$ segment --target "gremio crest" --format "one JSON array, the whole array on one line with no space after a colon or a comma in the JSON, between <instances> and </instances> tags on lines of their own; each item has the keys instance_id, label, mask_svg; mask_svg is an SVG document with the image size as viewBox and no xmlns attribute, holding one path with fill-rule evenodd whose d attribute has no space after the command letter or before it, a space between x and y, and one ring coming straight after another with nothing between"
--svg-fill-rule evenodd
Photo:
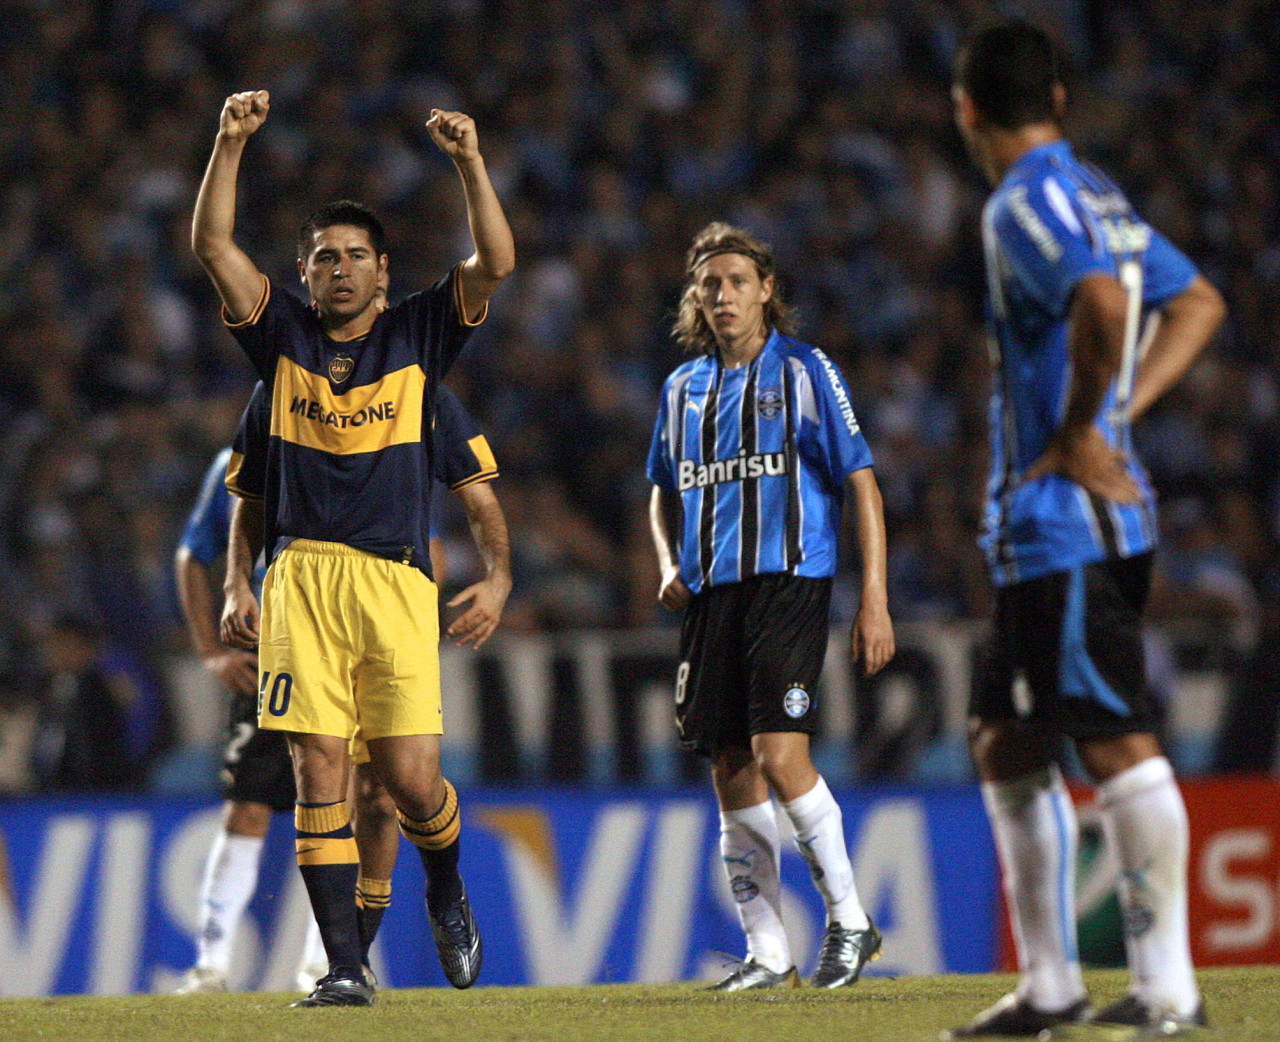
<instances>
[{"instance_id":1,"label":"gremio crest","mask_svg":"<svg viewBox=\"0 0 1280 1042\"><path fill-rule=\"evenodd\" d=\"M355 364L354 358L346 354L337 354L329 361L329 376L334 383L341 384L350 376Z\"/></svg>"}]
</instances>

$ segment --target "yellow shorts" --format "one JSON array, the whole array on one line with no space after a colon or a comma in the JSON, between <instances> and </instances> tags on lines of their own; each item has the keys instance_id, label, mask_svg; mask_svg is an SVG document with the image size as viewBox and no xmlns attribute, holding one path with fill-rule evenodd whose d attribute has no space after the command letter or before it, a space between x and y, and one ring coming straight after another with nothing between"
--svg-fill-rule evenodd
<instances>
[{"instance_id":1,"label":"yellow shorts","mask_svg":"<svg viewBox=\"0 0 1280 1042\"><path fill-rule=\"evenodd\" d=\"M263 585L259 655L259 724L261 728L344 737L368 739L402 735L443 733L438 652L439 629L437 587L416 568L337 543L295 540L280 553L269 569Z\"/></svg>"}]
</instances>

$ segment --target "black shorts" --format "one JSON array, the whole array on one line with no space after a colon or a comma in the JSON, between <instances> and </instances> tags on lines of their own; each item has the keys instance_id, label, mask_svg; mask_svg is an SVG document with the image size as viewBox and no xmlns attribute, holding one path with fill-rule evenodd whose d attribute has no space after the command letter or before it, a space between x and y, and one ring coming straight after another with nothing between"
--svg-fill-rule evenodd
<instances>
[{"instance_id":1,"label":"black shorts","mask_svg":"<svg viewBox=\"0 0 1280 1042\"><path fill-rule=\"evenodd\" d=\"M971 715L988 722L1024 718L1047 731L1075 738L1101 738L1154 729L1156 707L1146 682L1141 617L1150 587L1152 557L1150 553L1124 559L1113 559L1006 586L996 591L993 626L975 677L970 706Z\"/></svg>"},{"instance_id":2,"label":"black shorts","mask_svg":"<svg viewBox=\"0 0 1280 1042\"><path fill-rule=\"evenodd\" d=\"M676 718L682 747L708 756L724 748L749 748L752 734L783 732L813 733L816 725L816 689L827 647L831 581L776 573L702 590L690 603L682 625L680 662L676 685Z\"/></svg>"},{"instance_id":3,"label":"black shorts","mask_svg":"<svg viewBox=\"0 0 1280 1042\"><path fill-rule=\"evenodd\" d=\"M292 810L297 799L291 759L284 733L280 731L260 730L257 725L257 695L236 695L233 699L222 771L220 777L223 797L228 800L264 804L276 811Z\"/></svg>"}]
</instances>

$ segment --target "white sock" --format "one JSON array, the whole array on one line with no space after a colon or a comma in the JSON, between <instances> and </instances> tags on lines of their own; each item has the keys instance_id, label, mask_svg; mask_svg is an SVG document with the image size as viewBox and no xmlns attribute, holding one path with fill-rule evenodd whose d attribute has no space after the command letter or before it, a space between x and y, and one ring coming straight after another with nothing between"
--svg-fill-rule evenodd
<instances>
[{"instance_id":1,"label":"white sock","mask_svg":"<svg viewBox=\"0 0 1280 1042\"><path fill-rule=\"evenodd\" d=\"M1122 874L1118 892L1124 917L1126 949L1135 993L1153 1005L1184 1016L1193 1012L1200 1002L1189 945L1187 872L1189 827L1184 803L1168 760L1161 756L1149 758L1097 786L1105 836L1117 856Z\"/></svg>"},{"instance_id":2,"label":"white sock","mask_svg":"<svg viewBox=\"0 0 1280 1042\"><path fill-rule=\"evenodd\" d=\"M1046 1012L1064 1009L1085 995L1077 947L1074 884L1077 830L1073 806L1058 767L1052 766L1011 781L982 783L982 793L997 847L1021 976L1019 989L1034 1008Z\"/></svg>"},{"instance_id":3,"label":"white sock","mask_svg":"<svg viewBox=\"0 0 1280 1042\"><path fill-rule=\"evenodd\" d=\"M824 779L820 775L816 784L808 793L782 804L793 825L796 847L808 864L814 882L826 905L828 923L836 922L846 929L862 930L868 927L869 919L859 899L843 831L842 814Z\"/></svg>"},{"instance_id":4,"label":"white sock","mask_svg":"<svg viewBox=\"0 0 1280 1042\"><path fill-rule=\"evenodd\" d=\"M789 946L781 916L780 859L779 834L772 804L767 802L740 810L721 811L720 849L738 911L746 936L748 958L775 972L782 972L793 966Z\"/></svg>"},{"instance_id":5,"label":"white sock","mask_svg":"<svg viewBox=\"0 0 1280 1042\"><path fill-rule=\"evenodd\" d=\"M200 893L200 932L198 942L197 966L224 974L229 973L234 936L241 916L255 890L264 838L230 834L222 829L216 836L207 857Z\"/></svg>"}]
</instances>

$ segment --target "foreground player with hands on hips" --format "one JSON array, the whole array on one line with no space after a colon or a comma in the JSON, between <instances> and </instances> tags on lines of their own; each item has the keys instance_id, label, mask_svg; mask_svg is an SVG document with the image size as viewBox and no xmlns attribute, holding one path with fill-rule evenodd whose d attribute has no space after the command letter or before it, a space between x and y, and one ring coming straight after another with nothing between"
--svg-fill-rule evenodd
<instances>
[{"instance_id":1,"label":"foreground player with hands on hips","mask_svg":"<svg viewBox=\"0 0 1280 1042\"><path fill-rule=\"evenodd\" d=\"M881 496L842 374L824 353L789 336L793 322L776 282L774 257L768 247L740 229L714 222L699 233L687 254L685 288L674 333L681 344L699 355L672 372L664 386L648 461L652 491L650 521L661 572L660 602L684 614L676 689L676 720L683 746L710 757L712 779L721 812L721 852L747 940L748 957L714 988L730 992L797 985L798 979L781 917L779 830L769 792L780 801L827 908L827 927L812 984L830 988L853 984L882 943L858 898L844 836L841 810L809 757L817 687L828 640L828 612L846 490L852 493L862 562L862 596L852 635L853 652L869 676L881 670L896 650L886 591L886 540Z\"/></svg>"},{"instance_id":2,"label":"foreground player with hands on hips","mask_svg":"<svg viewBox=\"0 0 1280 1042\"><path fill-rule=\"evenodd\" d=\"M481 940L458 869L461 822L456 791L440 773L441 706L439 685L437 593L429 560L430 485L434 474L431 422L439 382L487 311L488 298L514 268L514 242L479 149L475 123L462 113L433 110L426 129L460 176L475 251L431 287L381 311L377 291L389 268L381 222L369 209L348 200L327 205L304 222L298 239L298 273L311 301L305 304L266 278L234 241L237 174L246 143L269 116L268 92L251 90L227 98L193 217L193 249L221 295L224 321L246 352L272 397L268 476L264 499L264 543L269 565L262 596L259 725L286 732L295 768L297 857L330 962L330 971L300 1005L369 1005L375 992L363 973L355 893L359 863L346 802L349 743L359 725L376 772L395 803L402 832L420 851L427 878L427 910L445 974L457 988L473 984L480 969Z\"/></svg>"},{"instance_id":3,"label":"foreground player with hands on hips","mask_svg":"<svg viewBox=\"0 0 1280 1042\"><path fill-rule=\"evenodd\" d=\"M1056 49L1044 31L1014 19L979 29L959 52L953 91L956 122L969 152L995 189L982 214L993 343L992 460L983 544L996 588L993 627L971 695L971 747L999 856L1021 974L1018 988L949 1037L1036 1036L1084 1020L1114 1038L1165 1037L1194 1030L1205 1020L1191 961L1187 916L1188 823L1182 797L1153 731L1155 709L1145 681L1141 627L1156 537L1155 495L1146 473L1131 453L1130 423L1181 377L1212 337L1225 314L1221 298L1182 254L1143 220L1107 176L1075 157L1058 124L1067 104ZM1056 758L1062 735L1071 738L1096 791L1107 843L1121 866L1120 897L1132 983L1123 999L1091 1012L1077 954L1075 902L1076 818Z\"/></svg>"}]
</instances>

